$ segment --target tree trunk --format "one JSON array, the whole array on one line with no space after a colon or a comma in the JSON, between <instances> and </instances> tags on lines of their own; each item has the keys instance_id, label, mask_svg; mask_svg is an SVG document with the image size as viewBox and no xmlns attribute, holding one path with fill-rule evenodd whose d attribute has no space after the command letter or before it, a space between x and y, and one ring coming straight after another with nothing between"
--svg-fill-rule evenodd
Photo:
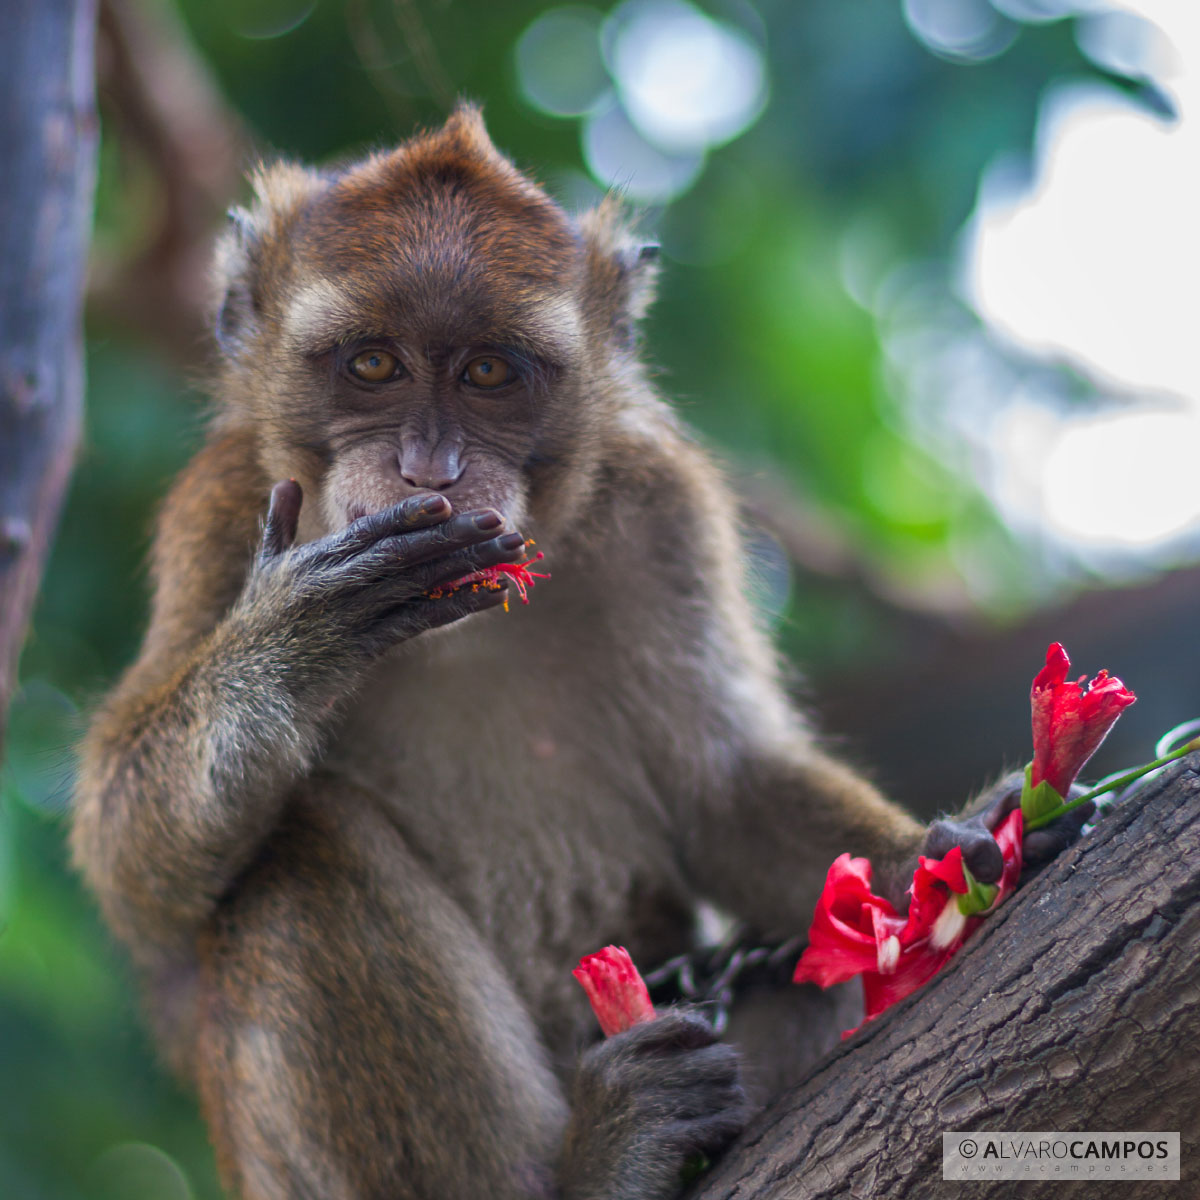
<instances>
[{"instance_id":1,"label":"tree trunk","mask_svg":"<svg viewBox=\"0 0 1200 1200\"><path fill-rule=\"evenodd\" d=\"M766 1111L691 1193L691 1200L848 1197L882 1200L970 1195L971 1200L1011 1197L1200 1196L1200 978L1195 963L1200 940L1200 755L1192 755L1104 818L1093 833L1017 893L931 983L838 1048ZM1178 1131L1181 1135L1181 1182L942 1182L941 1134L945 1131Z\"/></svg>"},{"instance_id":2,"label":"tree trunk","mask_svg":"<svg viewBox=\"0 0 1200 1200\"><path fill-rule=\"evenodd\" d=\"M9 0L0 9L0 247L0 735L16 675L17 661L48 549L72 467L81 422L83 378L81 303L96 169L97 127L94 103L94 0Z\"/></svg>"}]
</instances>

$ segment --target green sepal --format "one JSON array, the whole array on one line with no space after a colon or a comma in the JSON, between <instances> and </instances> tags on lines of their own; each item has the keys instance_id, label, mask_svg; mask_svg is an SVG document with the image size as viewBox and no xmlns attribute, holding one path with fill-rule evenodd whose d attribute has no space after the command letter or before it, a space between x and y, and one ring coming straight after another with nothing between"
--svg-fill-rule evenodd
<instances>
[{"instance_id":1,"label":"green sepal","mask_svg":"<svg viewBox=\"0 0 1200 1200\"><path fill-rule=\"evenodd\" d=\"M1031 784L1032 762L1026 766L1020 806L1025 821L1033 820L1059 808L1065 803L1064 799L1048 781L1044 780L1034 789Z\"/></svg>"},{"instance_id":2,"label":"green sepal","mask_svg":"<svg viewBox=\"0 0 1200 1200\"><path fill-rule=\"evenodd\" d=\"M975 879L964 863L962 868L968 891L956 897L959 910L964 916L975 915L987 911L992 905L999 890L998 886L983 883Z\"/></svg>"}]
</instances>

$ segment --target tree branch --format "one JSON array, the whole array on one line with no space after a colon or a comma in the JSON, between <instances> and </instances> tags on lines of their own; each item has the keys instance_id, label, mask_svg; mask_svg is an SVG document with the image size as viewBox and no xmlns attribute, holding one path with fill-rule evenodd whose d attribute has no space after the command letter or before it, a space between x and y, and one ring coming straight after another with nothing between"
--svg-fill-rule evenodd
<instances>
[{"instance_id":1,"label":"tree branch","mask_svg":"<svg viewBox=\"0 0 1200 1200\"><path fill-rule=\"evenodd\" d=\"M238 188L247 147L242 125L227 106L208 68L198 54L180 18L170 7L125 0L100 0L99 91L105 115L119 131L124 156L143 160L154 194L141 243L118 256L100 253L93 264L89 296L98 311L168 349L177 362L195 363L207 343L208 274L214 229Z\"/></svg>"},{"instance_id":2,"label":"tree branch","mask_svg":"<svg viewBox=\"0 0 1200 1200\"><path fill-rule=\"evenodd\" d=\"M0 224L0 733L15 681L17 661L50 542L72 468L81 423L83 382L81 301L96 170L97 130L94 101L94 0L12 0L0 10L0 114L0 210L6 217Z\"/></svg>"},{"instance_id":3,"label":"tree branch","mask_svg":"<svg viewBox=\"0 0 1200 1200\"><path fill-rule=\"evenodd\" d=\"M1194 963L1200 938L1200 755L1192 755L1102 820L1096 830L1018 893L932 983L842 1045L761 1116L691 1194L691 1200L851 1197L905 1200L948 1195L941 1177L941 1133L956 1131L1180 1131L1182 1147L1182 1183L1120 1183L1119 1196L1197 1195L1200 1163L1191 1152L1200 1137L1200 984ZM1106 1195L1105 1184L1020 1183L1021 1196ZM997 1200L1014 1195L1012 1182L973 1181L971 1200Z\"/></svg>"}]
</instances>

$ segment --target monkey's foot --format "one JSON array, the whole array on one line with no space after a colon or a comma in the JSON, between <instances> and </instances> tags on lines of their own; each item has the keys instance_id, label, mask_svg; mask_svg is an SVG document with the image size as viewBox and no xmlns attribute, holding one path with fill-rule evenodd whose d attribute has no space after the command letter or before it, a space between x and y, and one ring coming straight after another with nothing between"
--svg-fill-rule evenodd
<instances>
[{"instance_id":1,"label":"monkey's foot","mask_svg":"<svg viewBox=\"0 0 1200 1200\"><path fill-rule=\"evenodd\" d=\"M695 1154L713 1155L723 1149L744 1126L748 1113L736 1050L717 1041L710 1024L694 1011L674 1009L591 1047L583 1056L574 1085L572 1114L564 1148L564 1200L597 1200L601 1197L646 1200L666 1200L682 1190L684 1167Z\"/></svg>"}]
</instances>

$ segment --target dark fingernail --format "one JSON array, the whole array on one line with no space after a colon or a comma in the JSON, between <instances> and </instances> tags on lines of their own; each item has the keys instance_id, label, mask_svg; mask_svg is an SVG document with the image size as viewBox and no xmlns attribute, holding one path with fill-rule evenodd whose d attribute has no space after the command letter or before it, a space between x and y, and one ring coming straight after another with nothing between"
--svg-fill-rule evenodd
<instances>
[{"instance_id":1,"label":"dark fingernail","mask_svg":"<svg viewBox=\"0 0 1200 1200\"><path fill-rule=\"evenodd\" d=\"M432 515L441 512L446 508L447 502L443 496L435 495L427 498L420 506L420 511L424 514Z\"/></svg>"},{"instance_id":2,"label":"dark fingernail","mask_svg":"<svg viewBox=\"0 0 1200 1200\"><path fill-rule=\"evenodd\" d=\"M489 530L497 528L503 523L503 518L497 513L493 511L488 511L479 515L474 518L474 523L476 527L482 530Z\"/></svg>"},{"instance_id":3,"label":"dark fingernail","mask_svg":"<svg viewBox=\"0 0 1200 1200\"><path fill-rule=\"evenodd\" d=\"M512 551L521 548L525 542L523 535L517 532L504 535L497 540L499 547L506 551Z\"/></svg>"}]
</instances>

